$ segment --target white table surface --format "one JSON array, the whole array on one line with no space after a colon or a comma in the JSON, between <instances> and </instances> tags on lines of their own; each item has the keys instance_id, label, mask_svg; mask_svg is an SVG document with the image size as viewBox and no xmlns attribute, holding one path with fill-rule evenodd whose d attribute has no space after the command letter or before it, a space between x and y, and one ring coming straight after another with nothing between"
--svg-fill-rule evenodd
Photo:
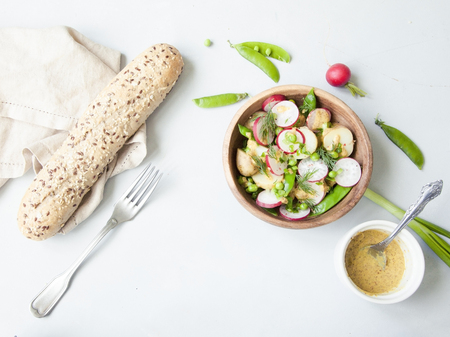
<instances>
[{"instance_id":1,"label":"white table surface","mask_svg":"<svg viewBox=\"0 0 450 337\"><path fill-rule=\"evenodd\" d=\"M388 329L391 336L445 336L450 332L450 269L419 239L425 256L426 268L423 283L413 296L401 303L384 306L362 301L339 282L333 266L333 251L338 240L353 226L372 219L398 220L364 197L351 212L333 224L310 230L287 230L262 222L245 211L232 196L222 170L222 141L230 120L242 103L212 110L201 110L191 102L191 98L227 92L247 92L253 95L277 85L258 69L240 57L228 44L252 40L276 43L285 48L293 56L290 65L275 61L281 73L280 84L307 84L326 90L343 100L357 113L367 128L373 147L374 165L370 188L404 208L414 202L423 184L439 179L445 181L443 194L429 204L422 214L425 219L449 229L448 210L450 191L446 181L449 174L450 79L450 2L441 0L347 1L316 0L312 1L168 1L21 1L3 2L0 14L0 27L48 27L58 25L71 26L92 40L122 52L124 64L153 43L167 42L178 48L185 59L185 70L169 97L148 120L148 155L144 163L152 161L165 169L165 176L150 202L134 221L123 224L108 235L76 274L68 291L49 316L39 319L32 316L28 307L31 300L43 286L72 263L108 220L114 203L144 165L118 176L107 182L105 198L93 215L70 234L35 243L26 239L17 230L16 217L19 201L33 177L32 172L8 182L0 191L1 234L0 239L0 336L373 336ZM391 143L373 120L378 113L388 124L398 127L411 137L425 153L425 166L421 172ZM353 71L352 80L369 93L366 98L353 98L346 89L330 87L324 79L328 64L346 63ZM208 48L202 44L207 37L214 43Z\"/></svg>"}]
</instances>

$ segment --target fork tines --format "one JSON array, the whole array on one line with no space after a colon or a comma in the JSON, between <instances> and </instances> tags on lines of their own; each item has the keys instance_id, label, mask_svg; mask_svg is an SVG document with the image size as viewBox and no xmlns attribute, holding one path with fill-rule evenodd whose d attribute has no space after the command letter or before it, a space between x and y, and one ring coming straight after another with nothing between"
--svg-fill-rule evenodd
<instances>
[{"instance_id":1,"label":"fork tines","mask_svg":"<svg viewBox=\"0 0 450 337\"><path fill-rule=\"evenodd\" d=\"M148 199L156 187L158 183L162 176L159 170L154 171L157 168L150 163L136 179L130 187L124 194L121 199L128 199L128 201L133 203L137 206L143 205Z\"/></svg>"}]
</instances>

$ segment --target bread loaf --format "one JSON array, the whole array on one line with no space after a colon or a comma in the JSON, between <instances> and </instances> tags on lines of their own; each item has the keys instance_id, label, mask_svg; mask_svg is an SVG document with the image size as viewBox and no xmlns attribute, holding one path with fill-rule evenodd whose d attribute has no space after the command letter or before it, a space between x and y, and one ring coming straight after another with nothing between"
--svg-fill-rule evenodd
<instances>
[{"instance_id":1,"label":"bread loaf","mask_svg":"<svg viewBox=\"0 0 450 337\"><path fill-rule=\"evenodd\" d=\"M133 135L163 100L176 82L183 68L183 61L179 52L172 46L165 44L158 44L149 48L137 57L118 74L87 108L62 145L38 174L24 195L18 213L18 223L21 233L31 240L44 240L56 234L74 212L86 194L129 137Z\"/></svg>"}]
</instances>

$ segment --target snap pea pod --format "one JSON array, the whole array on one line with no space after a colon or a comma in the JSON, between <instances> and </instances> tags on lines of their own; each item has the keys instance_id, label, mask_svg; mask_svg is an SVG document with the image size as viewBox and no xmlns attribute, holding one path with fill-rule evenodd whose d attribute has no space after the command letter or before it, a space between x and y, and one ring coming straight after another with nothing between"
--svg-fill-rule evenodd
<instances>
[{"instance_id":1,"label":"snap pea pod","mask_svg":"<svg viewBox=\"0 0 450 337\"><path fill-rule=\"evenodd\" d=\"M270 208L262 208L266 211L272 215L277 216L278 216L278 211L276 209Z\"/></svg>"},{"instance_id":2,"label":"snap pea pod","mask_svg":"<svg viewBox=\"0 0 450 337\"><path fill-rule=\"evenodd\" d=\"M381 127L384 132L391 141L404 152L415 165L421 170L423 166L424 162L424 158L423 154L417 145L408 137L404 133L397 129L391 126L387 125L381 120L377 117L375 120L375 124Z\"/></svg>"},{"instance_id":3,"label":"snap pea pod","mask_svg":"<svg viewBox=\"0 0 450 337\"><path fill-rule=\"evenodd\" d=\"M324 213L340 202L350 191L353 187L343 187L339 185L336 185L325 197L319 204L315 206L315 212L310 216L316 216Z\"/></svg>"},{"instance_id":4,"label":"snap pea pod","mask_svg":"<svg viewBox=\"0 0 450 337\"><path fill-rule=\"evenodd\" d=\"M254 137L252 130L248 129L248 128L239 124L238 123L238 128L240 133L245 137L251 140L255 140Z\"/></svg>"},{"instance_id":5,"label":"snap pea pod","mask_svg":"<svg viewBox=\"0 0 450 337\"><path fill-rule=\"evenodd\" d=\"M288 52L282 48L276 45L268 43L260 42L245 42L236 45L234 46L245 46L250 48L264 55L278 60L287 63L291 62L290 61L290 56Z\"/></svg>"},{"instance_id":6,"label":"snap pea pod","mask_svg":"<svg viewBox=\"0 0 450 337\"><path fill-rule=\"evenodd\" d=\"M236 49L240 55L255 65L259 68L276 83L279 81L280 75L278 70L274 64L268 59L260 53L249 47L242 45L233 45L228 41L231 47Z\"/></svg>"},{"instance_id":7,"label":"snap pea pod","mask_svg":"<svg viewBox=\"0 0 450 337\"><path fill-rule=\"evenodd\" d=\"M285 195L288 195L294 186L296 177L296 173L295 172L289 173L291 172L285 172L284 177L284 187Z\"/></svg>"},{"instance_id":8,"label":"snap pea pod","mask_svg":"<svg viewBox=\"0 0 450 337\"><path fill-rule=\"evenodd\" d=\"M299 109L305 116L306 118L310 112L315 109L316 109L317 102L316 97L314 92L314 88L312 88L308 94L305 97L302 104Z\"/></svg>"},{"instance_id":9,"label":"snap pea pod","mask_svg":"<svg viewBox=\"0 0 450 337\"><path fill-rule=\"evenodd\" d=\"M193 102L198 106L204 108L211 108L224 106L237 103L249 95L246 93L225 93L227 94L222 94L204 97L193 99Z\"/></svg>"}]
</instances>

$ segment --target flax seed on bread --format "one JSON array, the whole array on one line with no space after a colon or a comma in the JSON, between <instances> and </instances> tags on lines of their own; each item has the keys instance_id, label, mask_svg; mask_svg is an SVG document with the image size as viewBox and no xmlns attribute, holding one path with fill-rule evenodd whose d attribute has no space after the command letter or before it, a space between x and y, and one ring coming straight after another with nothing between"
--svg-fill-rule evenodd
<instances>
[{"instance_id":1,"label":"flax seed on bread","mask_svg":"<svg viewBox=\"0 0 450 337\"><path fill-rule=\"evenodd\" d=\"M87 108L60 148L55 152L50 160L37 175L26 192L19 207L18 216L18 223L21 233L28 238L37 241L44 240L56 234L74 212L84 197L129 137L133 135L163 100L176 82L183 69L183 60L177 49L167 44L157 44L147 49L137 57L118 74Z\"/></svg>"}]
</instances>

